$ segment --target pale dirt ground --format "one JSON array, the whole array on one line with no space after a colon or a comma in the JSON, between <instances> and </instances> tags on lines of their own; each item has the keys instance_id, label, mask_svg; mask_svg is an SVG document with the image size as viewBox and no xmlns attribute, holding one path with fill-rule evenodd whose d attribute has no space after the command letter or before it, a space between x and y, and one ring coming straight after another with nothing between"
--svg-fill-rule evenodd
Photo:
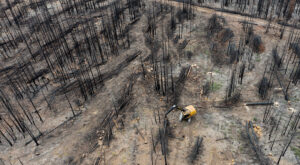
<instances>
[{"instance_id":1,"label":"pale dirt ground","mask_svg":"<svg viewBox=\"0 0 300 165\"><path fill-rule=\"evenodd\" d=\"M97 158L100 158L99 164L114 165L141 164L139 165L164 164L164 160L158 143L155 154L152 147L151 134L155 137L163 121L163 113L169 108L165 98L154 91L152 75L148 74L145 80L139 76L133 88L133 97L122 116L124 123L124 128L119 130L117 125L113 130L114 137L109 146L103 145L101 140L87 137L92 136L98 129L97 124L101 122L107 112L113 110L113 98L118 98L121 90L131 74L140 71L140 58L145 58L150 52L144 44L143 30L146 25L146 17L144 14L138 23L134 25L131 35L134 41L130 50L121 53L120 58L111 60L107 66L107 70L126 58L126 54L132 54L136 49L144 52L118 75L105 83L96 96L92 98L85 104L81 115L39 140L41 145L37 147L32 143L25 147L22 141L14 147L1 150L1 158L14 165L19 163L17 157L26 165L55 164L84 164L88 165L95 164ZM196 18L191 25L196 29L190 36L188 28L184 28L184 37L191 40L186 49L195 53L191 60L184 57L175 66L175 78L179 74L181 67L191 64L192 68L180 97L179 105L194 105L198 111L191 123L177 121L179 112L173 112L168 116L174 137L169 138L169 154L167 158L169 165L191 164L188 159L197 136L203 137L203 150L195 164L215 165L224 164L233 164L233 159L236 164L258 164L254 154L246 139L241 136L245 130L244 126L247 121L257 119L254 123L263 128L263 135L261 139L261 144L267 144L268 142L265 137L268 133L262 122L262 116L264 112L264 107L245 107L244 102L260 101L256 85L259 81L264 70L265 64L269 59L272 48L277 44L282 46L287 38L287 32L282 41L278 43L278 30L270 30L269 34L264 34L266 21L259 19L252 20L259 26L255 26L255 33L261 35L266 48L265 52L259 55L259 59L255 63L255 68L250 73L247 69L243 85L242 102L231 108L216 108L211 105L223 99L230 74L231 66L214 66L210 60L209 45L205 37L206 33L204 29L208 18L215 13L213 10L197 7ZM229 27L234 31L237 44L242 31L240 21L245 20L243 16L217 12L217 14L225 17ZM210 94L208 99L201 97L200 92L205 82L210 80L209 72L213 72L213 81L223 85L220 89ZM289 149L286 155L279 164L286 165L295 165L297 160ZM275 146L271 157L276 161L280 153L282 146ZM51 128L53 127L50 123L61 123L65 118L54 118L43 130L47 130L47 126ZM275 93L276 99L286 106L281 93ZM99 145L95 150L90 151L95 141ZM181 6L177 3L164 1L170 5ZM150 71L151 65L146 64L146 68ZM156 34L160 34L160 23ZM171 49L175 49L175 45L171 43ZM299 88L293 86L291 92ZM162 22L168 20L170 13ZM297 101L292 106L297 107ZM66 116L71 117L71 111ZM136 132L136 126L140 132ZM273 27L278 27L274 23ZM190 23L186 22L187 27ZM227 139L219 140L226 137Z\"/></svg>"}]
</instances>

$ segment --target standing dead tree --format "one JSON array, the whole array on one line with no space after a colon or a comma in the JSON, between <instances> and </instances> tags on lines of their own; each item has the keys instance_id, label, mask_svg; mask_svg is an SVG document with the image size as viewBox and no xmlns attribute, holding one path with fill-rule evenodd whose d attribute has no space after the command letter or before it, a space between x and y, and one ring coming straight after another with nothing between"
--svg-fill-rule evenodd
<instances>
[{"instance_id":1,"label":"standing dead tree","mask_svg":"<svg viewBox=\"0 0 300 165\"><path fill-rule=\"evenodd\" d=\"M17 137L16 131L24 136L27 133L34 138L36 133L42 134L37 125L38 120L42 124L49 117L44 115L44 110L48 108L53 113L57 113L58 109L54 106L56 101L60 96L64 96L72 112L73 116L77 116L72 100L79 91L82 98L86 100L93 96L103 84L103 82L111 78L116 75L133 60L137 57L140 52L128 57L125 61L112 70L104 73L100 71L102 65L112 58L118 58L120 50L128 49L131 43L130 36L131 26L138 21L142 13L144 5L143 0L128 0L127 3L113 1L91 0L87 1L77 0L73 1L69 0L60 0L55 3L43 1L32 1L28 2L12 1L7 0L4 9L1 13L1 32L6 32L0 39L0 52L4 51L5 58L12 58L11 63L7 63L4 67L0 69L0 84L3 94L0 94L5 114L2 118L14 124L13 129L17 130L12 134L10 129L1 129L5 136L14 139ZM42 108L45 102L47 108ZM19 47L24 44L26 47Z\"/></svg>"},{"instance_id":2,"label":"standing dead tree","mask_svg":"<svg viewBox=\"0 0 300 165\"><path fill-rule=\"evenodd\" d=\"M179 101L179 97L184 87L184 84L187 78L191 68L191 66L183 67L181 71L178 79L175 83L175 85L174 90L175 90L171 99L172 101L171 100L172 105L177 105L177 104Z\"/></svg>"},{"instance_id":3,"label":"standing dead tree","mask_svg":"<svg viewBox=\"0 0 300 165\"><path fill-rule=\"evenodd\" d=\"M103 133L102 138L104 140L104 144L109 145L112 138L113 138L112 129L113 128L115 124L113 121L113 120L117 119L117 118L122 112L124 110L128 107L133 96L132 97L132 92L134 83L139 75L140 74L133 74L129 79L129 83L125 85L122 92L121 93L120 97L116 102L115 109L110 111L107 114L101 122L100 125L100 127Z\"/></svg>"},{"instance_id":4,"label":"standing dead tree","mask_svg":"<svg viewBox=\"0 0 300 165\"><path fill-rule=\"evenodd\" d=\"M196 139L196 141L192 148L191 152L189 156L189 159L191 163L194 163L197 159L200 153L201 154L203 151L203 137L199 137L199 135Z\"/></svg>"},{"instance_id":5,"label":"standing dead tree","mask_svg":"<svg viewBox=\"0 0 300 165\"><path fill-rule=\"evenodd\" d=\"M260 163L260 164L265 165L270 165L272 164L271 160L267 157L266 157L261 148L259 144L258 137L257 137L255 132L253 128L253 125L251 121L250 121L246 123L246 131L248 139L251 145L254 152Z\"/></svg>"},{"instance_id":6,"label":"standing dead tree","mask_svg":"<svg viewBox=\"0 0 300 165\"><path fill-rule=\"evenodd\" d=\"M241 93L240 95L240 90L241 89L237 88L236 69L236 67L232 70L230 78L229 82L230 81L226 90L226 93L224 103L227 105L232 105L238 102L240 99Z\"/></svg>"}]
</instances>

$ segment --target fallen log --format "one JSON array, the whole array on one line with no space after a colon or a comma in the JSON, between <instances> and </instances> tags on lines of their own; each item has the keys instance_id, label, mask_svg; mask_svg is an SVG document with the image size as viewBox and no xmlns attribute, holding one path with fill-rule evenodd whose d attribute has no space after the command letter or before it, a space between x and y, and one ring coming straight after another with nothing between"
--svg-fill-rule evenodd
<instances>
[{"instance_id":1,"label":"fallen log","mask_svg":"<svg viewBox=\"0 0 300 165\"><path fill-rule=\"evenodd\" d=\"M274 105L274 102L256 102L254 103L246 103L246 106L257 106L261 105L265 106L270 105Z\"/></svg>"},{"instance_id":2,"label":"fallen log","mask_svg":"<svg viewBox=\"0 0 300 165\"><path fill-rule=\"evenodd\" d=\"M223 137L225 138L216 139L216 141L227 140L229 138L227 137Z\"/></svg>"}]
</instances>

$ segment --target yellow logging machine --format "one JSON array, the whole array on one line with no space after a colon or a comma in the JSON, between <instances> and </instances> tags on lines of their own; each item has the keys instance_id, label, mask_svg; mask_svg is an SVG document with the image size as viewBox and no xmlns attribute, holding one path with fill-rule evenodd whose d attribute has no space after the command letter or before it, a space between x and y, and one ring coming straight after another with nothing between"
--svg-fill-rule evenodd
<instances>
[{"instance_id":1,"label":"yellow logging machine","mask_svg":"<svg viewBox=\"0 0 300 165\"><path fill-rule=\"evenodd\" d=\"M195 115L196 115L197 112L195 108L193 107L195 106L190 105L183 108L181 107L176 106L178 105L174 105L165 113L165 117L167 117L168 114L172 111L176 109L176 110L180 110L181 112L179 117L179 121L186 120L189 122L191 122L191 117Z\"/></svg>"}]
</instances>

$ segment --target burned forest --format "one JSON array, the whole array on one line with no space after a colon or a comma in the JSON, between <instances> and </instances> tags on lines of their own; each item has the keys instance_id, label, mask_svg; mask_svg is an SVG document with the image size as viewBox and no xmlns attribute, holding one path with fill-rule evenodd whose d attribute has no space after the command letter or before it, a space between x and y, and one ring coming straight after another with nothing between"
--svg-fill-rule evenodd
<instances>
[{"instance_id":1,"label":"burned forest","mask_svg":"<svg viewBox=\"0 0 300 165\"><path fill-rule=\"evenodd\" d=\"M300 77L300 0L23 0L0 0L0 165L161 165L185 165L194 164L221 165L225 164L236 165L295 165L300 164L300 87L298 83Z\"/></svg>"}]
</instances>

